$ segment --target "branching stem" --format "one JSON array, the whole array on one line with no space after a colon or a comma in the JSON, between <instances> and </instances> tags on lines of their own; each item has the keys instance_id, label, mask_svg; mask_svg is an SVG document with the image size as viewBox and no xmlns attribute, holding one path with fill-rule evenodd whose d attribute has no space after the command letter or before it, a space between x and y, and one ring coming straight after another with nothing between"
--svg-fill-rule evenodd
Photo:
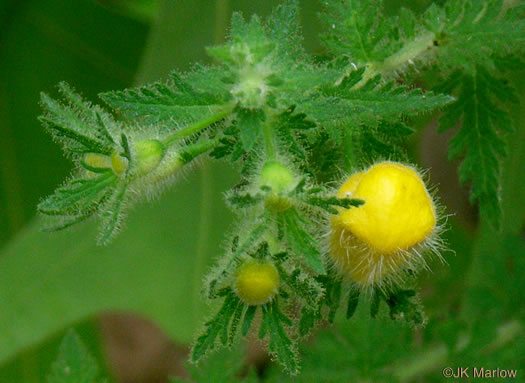
<instances>
[{"instance_id":1,"label":"branching stem","mask_svg":"<svg viewBox=\"0 0 525 383\"><path fill-rule=\"evenodd\" d=\"M213 139L199 142L192 145L186 147L180 152L180 156L185 164L189 162L198 156L202 154L215 147L219 143L219 139L216 137Z\"/></svg>"},{"instance_id":2,"label":"branching stem","mask_svg":"<svg viewBox=\"0 0 525 383\"><path fill-rule=\"evenodd\" d=\"M187 137L193 134L197 133L206 128L214 123L219 121L228 116L233 112L234 106L232 105L227 105L216 113L212 115L205 119L201 120L194 124L188 126L177 131L163 140L163 144L167 147L182 138Z\"/></svg>"},{"instance_id":3,"label":"branching stem","mask_svg":"<svg viewBox=\"0 0 525 383\"><path fill-rule=\"evenodd\" d=\"M365 85L369 80L379 74L383 75L394 72L401 67L411 63L434 45L435 35L433 32L426 32L418 37L414 40L404 45L401 49L385 59L382 63L376 63L374 62L368 63L367 67L360 82L355 85L353 89L358 89Z\"/></svg>"}]
</instances>

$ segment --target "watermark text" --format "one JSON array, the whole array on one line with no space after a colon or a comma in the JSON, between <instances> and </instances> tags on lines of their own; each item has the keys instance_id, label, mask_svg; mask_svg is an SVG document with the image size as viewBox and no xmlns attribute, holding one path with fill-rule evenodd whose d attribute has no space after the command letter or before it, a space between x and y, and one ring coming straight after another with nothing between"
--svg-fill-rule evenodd
<instances>
[{"instance_id":1,"label":"watermark text","mask_svg":"<svg viewBox=\"0 0 525 383\"><path fill-rule=\"evenodd\" d=\"M515 369L492 368L478 367L445 367L442 371L442 375L446 378L450 378L454 379L465 378L489 379L493 378L506 379L515 379L519 372Z\"/></svg>"}]
</instances>

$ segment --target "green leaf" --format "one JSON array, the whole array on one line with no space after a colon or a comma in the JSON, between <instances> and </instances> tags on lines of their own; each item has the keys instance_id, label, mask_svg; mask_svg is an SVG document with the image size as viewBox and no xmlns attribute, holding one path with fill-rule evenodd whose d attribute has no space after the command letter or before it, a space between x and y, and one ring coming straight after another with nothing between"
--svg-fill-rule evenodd
<instances>
[{"instance_id":1,"label":"green leaf","mask_svg":"<svg viewBox=\"0 0 525 383\"><path fill-rule=\"evenodd\" d=\"M220 336L221 342L224 346L229 345L233 342L233 336L228 337L228 330L229 326L236 314L237 309L239 306L244 307L244 305L231 289L225 298L222 306L212 319L205 323L205 330L197 339L192 349L190 358L192 362L197 362L207 354L207 353L215 348L217 337Z\"/></svg>"},{"instance_id":2,"label":"green leaf","mask_svg":"<svg viewBox=\"0 0 525 383\"><path fill-rule=\"evenodd\" d=\"M270 54L275 48L275 44L268 37L261 21L257 15L253 15L250 21L246 22L240 13L236 12L232 17L230 36L230 40L227 44L208 48L208 53L218 60L225 63L232 64L237 67L242 67L247 64L260 62Z\"/></svg>"},{"instance_id":3,"label":"green leaf","mask_svg":"<svg viewBox=\"0 0 525 383\"><path fill-rule=\"evenodd\" d=\"M237 109L237 124L240 134L241 141L246 152L252 150L260 137L265 119L265 115L263 111L258 109Z\"/></svg>"},{"instance_id":4,"label":"green leaf","mask_svg":"<svg viewBox=\"0 0 525 383\"><path fill-rule=\"evenodd\" d=\"M447 2L444 8L433 3L418 20L408 10L402 10L399 16L385 16L382 1L372 3L365 0L334 0L326 3L325 12L322 16L327 30L323 37L323 41L330 51L339 56L345 55L357 66L368 65L367 71L387 75L408 69L415 63L424 65L437 59L441 68L463 68L470 72L478 65L492 65L494 56L514 52L519 54L524 51L525 21L523 17L523 5L516 2L512 4L502 0L452 0Z\"/></svg>"},{"instance_id":5,"label":"green leaf","mask_svg":"<svg viewBox=\"0 0 525 383\"><path fill-rule=\"evenodd\" d=\"M325 270L320 256L320 252L317 247L317 243L311 235L302 226L302 222L306 223L306 220L300 216L294 208L293 208L283 213L284 220L286 227L286 238L289 245L297 256L303 258L308 266L318 273L324 274Z\"/></svg>"},{"instance_id":6,"label":"green leaf","mask_svg":"<svg viewBox=\"0 0 525 383\"><path fill-rule=\"evenodd\" d=\"M306 337L315 326L316 322L320 320L320 312L306 307L301 308L301 319L300 317L298 332L301 337Z\"/></svg>"},{"instance_id":7,"label":"green leaf","mask_svg":"<svg viewBox=\"0 0 525 383\"><path fill-rule=\"evenodd\" d=\"M325 281L326 299L326 305L328 306L329 310L327 318L329 323L333 323L335 319L336 313L340 306L342 285L342 280L338 277L332 277Z\"/></svg>"},{"instance_id":8,"label":"green leaf","mask_svg":"<svg viewBox=\"0 0 525 383\"><path fill-rule=\"evenodd\" d=\"M327 88L322 96L320 94L297 100L298 111L304 113L319 125L323 126L336 142L341 142L344 133L352 131L359 132L362 125L369 126L376 126L383 122L396 122L401 119L429 112L445 106L453 101L453 97L446 95L437 95L430 92L424 93L419 89L410 90L405 87L396 87L391 83L379 85L369 82L363 87L359 89L353 89L351 84L347 84L350 78L335 88Z\"/></svg>"},{"instance_id":9,"label":"green leaf","mask_svg":"<svg viewBox=\"0 0 525 383\"><path fill-rule=\"evenodd\" d=\"M325 13L322 18L326 25L328 31L323 37L323 41L331 51L337 54L351 54L351 59L359 63L364 63L376 61L382 61L390 52L383 49L388 38L391 34L391 24L385 22L382 12L382 1L371 3L367 1L353 0L348 1L338 0L325 2Z\"/></svg>"},{"instance_id":10,"label":"green leaf","mask_svg":"<svg viewBox=\"0 0 525 383\"><path fill-rule=\"evenodd\" d=\"M113 108L129 118L137 118L148 123L157 123L161 121L174 121L178 124L185 124L195 121L204 119L216 113L221 109L223 104L227 102L223 94L212 94L194 89L190 82L185 81L185 75L180 75L174 72L171 81L164 83L159 82L133 89L129 89L122 91L113 91L100 94L101 98Z\"/></svg>"},{"instance_id":11,"label":"green leaf","mask_svg":"<svg viewBox=\"0 0 525 383\"><path fill-rule=\"evenodd\" d=\"M525 19L523 19L523 4L516 3L512 5L502 0L488 0L484 1L464 0L452 0L447 3L444 11L434 12L425 17L427 24L433 30L438 31L437 41L439 45L438 58L443 65L466 70L470 73L474 73L477 66L492 66L494 57L500 56L512 52L519 55L525 51Z\"/></svg>"},{"instance_id":12,"label":"green leaf","mask_svg":"<svg viewBox=\"0 0 525 383\"><path fill-rule=\"evenodd\" d=\"M270 303L264 306L263 307L263 322L267 327L267 331L269 335L269 349L271 353L273 353L281 364L290 374L294 375L299 372L299 366L296 346L283 327L283 322L286 324L291 325L291 323L287 317L280 311L276 298Z\"/></svg>"},{"instance_id":13,"label":"green leaf","mask_svg":"<svg viewBox=\"0 0 525 383\"><path fill-rule=\"evenodd\" d=\"M53 364L51 371L47 378L47 383L88 383L103 382L98 379L99 375L99 369L94 358L88 352L86 348L82 343L76 333L70 330L63 339L57 360Z\"/></svg>"},{"instance_id":14,"label":"green leaf","mask_svg":"<svg viewBox=\"0 0 525 383\"><path fill-rule=\"evenodd\" d=\"M364 304L360 304L351 320L338 316L333 326L321 328L314 338L310 341L303 343L300 350L303 361L300 376L285 376L277 366L270 367L266 377L267 382L302 383L307 383L320 381L328 383L373 381L371 382L399 382L391 366L396 356L403 356L410 355L412 338L410 327L392 321L382 313L375 320L371 320ZM406 363L400 366L401 370L408 368ZM422 348L418 347L415 352L420 352ZM439 373L440 365L435 371Z\"/></svg>"},{"instance_id":15,"label":"green leaf","mask_svg":"<svg viewBox=\"0 0 525 383\"><path fill-rule=\"evenodd\" d=\"M367 129L363 130L357 139L357 143L354 147L358 155L362 158L362 162L366 164L374 162L376 158L386 158L403 162L409 161L405 152L404 145L409 136L413 134L415 130L401 122L394 123L382 122L375 126L371 126Z\"/></svg>"},{"instance_id":16,"label":"green leaf","mask_svg":"<svg viewBox=\"0 0 525 383\"><path fill-rule=\"evenodd\" d=\"M65 6L62 0L29 0L22 2L9 0L0 2L0 22L2 38L0 45L0 122L0 147L3 177L0 183L0 207L2 218L0 222L0 242L2 246L35 215L35 207L43 196L62 183L71 170L71 164L63 157L59 146L51 140L36 118L41 112L37 97L41 91L54 96L57 83L65 80L80 90L86 99L95 99L97 93L104 89L118 89L130 85L144 49L144 44L149 32L149 25L131 19L120 13L114 12L92 0L79 0L69 6ZM22 55L21 50L32 53Z\"/></svg>"},{"instance_id":17,"label":"green leaf","mask_svg":"<svg viewBox=\"0 0 525 383\"><path fill-rule=\"evenodd\" d=\"M295 269L290 273L286 272L280 264L276 262L276 266L282 279L293 291L299 297L304 301L305 305L314 310L318 309L318 304L323 295L323 291L322 286L315 281L307 274L299 269Z\"/></svg>"},{"instance_id":18,"label":"green leaf","mask_svg":"<svg viewBox=\"0 0 525 383\"><path fill-rule=\"evenodd\" d=\"M503 80L494 76L482 67L478 67L474 75L456 73L451 79L450 87L452 91L457 88L458 100L444 110L444 114L440 121L440 130L444 131L453 128L461 118L461 128L450 142L449 153L450 159L465 154L459 169L461 183L472 180L471 202L479 201L481 213L494 227L499 227L501 221L500 190L500 181L501 171L500 162L506 151L503 135L512 128L508 114L497 102L506 103L512 102L516 99L512 89L504 84Z\"/></svg>"},{"instance_id":19,"label":"green leaf","mask_svg":"<svg viewBox=\"0 0 525 383\"><path fill-rule=\"evenodd\" d=\"M286 58L296 60L304 59L304 54L302 42L303 39L301 34L299 20L299 9L297 0L287 0L275 7L267 22L270 38L277 42L278 53L283 59Z\"/></svg>"},{"instance_id":20,"label":"green leaf","mask_svg":"<svg viewBox=\"0 0 525 383\"><path fill-rule=\"evenodd\" d=\"M39 219L22 232L18 238L2 251L0 258L0 300L3 304L3 313L0 317L0 331L3 340L0 344L0 364L12 358L22 350L39 343L51 335L75 322L109 309L136 313L153 321L175 340L182 343L191 343L195 331L204 317L205 305L201 296L201 284L208 266L221 250L224 232L231 219L231 214L222 200L222 193L234 184L234 175L227 167L216 165L203 170L207 178L204 182L199 174L191 174L186 182L179 183L176 189L163 196L156 204L138 207L130 215L126 230L108 246L100 247L95 244L97 229L95 222L86 222L64 233L40 233L41 223ZM202 238L208 238L207 243L202 243Z\"/></svg>"}]
</instances>

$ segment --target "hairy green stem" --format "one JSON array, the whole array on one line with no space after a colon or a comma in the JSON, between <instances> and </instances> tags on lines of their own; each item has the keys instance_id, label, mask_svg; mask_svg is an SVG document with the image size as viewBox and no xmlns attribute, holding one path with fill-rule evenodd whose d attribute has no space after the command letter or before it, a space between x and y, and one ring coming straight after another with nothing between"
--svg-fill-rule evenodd
<instances>
[{"instance_id":1,"label":"hairy green stem","mask_svg":"<svg viewBox=\"0 0 525 383\"><path fill-rule=\"evenodd\" d=\"M215 147L219 143L219 139L217 137L210 140L199 142L195 144L186 147L180 152L180 156L184 164L188 163L200 155Z\"/></svg>"},{"instance_id":2,"label":"hairy green stem","mask_svg":"<svg viewBox=\"0 0 525 383\"><path fill-rule=\"evenodd\" d=\"M383 75L394 72L399 68L407 64L411 63L434 45L435 34L431 32L426 32L418 37L414 40L404 45L401 49L385 59L382 63L376 63L374 62L368 63L362 79L354 87L354 89L358 89L365 85L372 78L379 74Z\"/></svg>"},{"instance_id":3,"label":"hairy green stem","mask_svg":"<svg viewBox=\"0 0 525 383\"><path fill-rule=\"evenodd\" d=\"M182 138L187 137L200 131L230 115L234 109L234 105L227 105L216 113L212 115L205 119L201 120L196 123L181 129L177 131L162 141L163 145L167 147L176 141Z\"/></svg>"},{"instance_id":4,"label":"hairy green stem","mask_svg":"<svg viewBox=\"0 0 525 383\"><path fill-rule=\"evenodd\" d=\"M266 150L268 157L268 159L273 160L277 159L276 158L276 150L272 127L267 123L266 122L263 126L263 132Z\"/></svg>"}]
</instances>

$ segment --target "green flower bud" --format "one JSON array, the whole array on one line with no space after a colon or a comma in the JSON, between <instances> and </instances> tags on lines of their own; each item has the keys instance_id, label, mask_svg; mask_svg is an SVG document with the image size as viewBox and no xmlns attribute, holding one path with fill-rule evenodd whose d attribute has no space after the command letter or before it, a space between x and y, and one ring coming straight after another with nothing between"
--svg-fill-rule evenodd
<instances>
[{"instance_id":1,"label":"green flower bud","mask_svg":"<svg viewBox=\"0 0 525 383\"><path fill-rule=\"evenodd\" d=\"M272 160L265 163L261 171L260 178L260 182L261 186L266 186L271 188L275 192L285 192L290 191L293 187L295 182L295 178L292 172L287 168L277 161Z\"/></svg>"},{"instance_id":2,"label":"green flower bud","mask_svg":"<svg viewBox=\"0 0 525 383\"><path fill-rule=\"evenodd\" d=\"M163 145L160 141L152 139L148 139L144 140L138 141L134 143L134 148L135 158L134 156L136 172L139 175L144 175L149 173L156 169L160 163L165 153L165 149Z\"/></svg>"},{"instance_id":3,"label":"green flower bud","mask_svg":"<svg viewBox=\"0 0 525 383\"><path fill-rule=\"evenodd\" d=\"M260 186L263 186L271 188L271 192L266 196L265 205L270 211L281 212L286 210L292 206L292 201L285 195L292 190L296 183L296 179L293 173L287 168L277 161L272 160L265 163L261 171L260 178Z\"/></svg>"}]
</instances>

